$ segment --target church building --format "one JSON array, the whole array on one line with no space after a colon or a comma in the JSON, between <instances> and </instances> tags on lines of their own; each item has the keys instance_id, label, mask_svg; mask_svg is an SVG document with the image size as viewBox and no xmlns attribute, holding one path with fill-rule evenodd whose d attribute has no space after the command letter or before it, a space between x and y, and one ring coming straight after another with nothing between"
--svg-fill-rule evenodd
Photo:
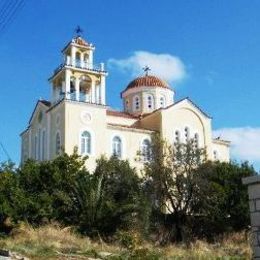
<instances>
[{"instance_id":1,"label":"church building","mask_svg":"<svg viewBox=\"0 0 260 260\"><path fill-rule=\"evenodd\" d=\"M89 156L86 167L91 171L95 169L96 161L102 155L110 156L114 155L121 159L128 159L131 165L139 169L143 168L143 163L149 160L151 139L153 133L158 133L171 144L178 142L185 142L191 138L195 140L196 147L206 147L207 158L211 160L229 161L230 155L229 149L230 143L219 138L213 139L212 134L211 117L202 110L188 98L175 101L175 92L168 83L156 76L151 74L145 69L144 75L134 79L122 90L121 95L123 103L123 111L117 111L110 108L106 102L106 81L107 73L103 63L97 66L93 62L95 47L78 35L71 40L62 51L64 61L53 73L49 80L51 87L51 100L38 100L30 119L27 129L21 133L22 145L21 163L30 158L40 161L50 160L56 157L63 151L71 155L77 146L78 153ZM141 160L137 160L139 151L141 155Z\"/></svg>"}]
</instances>

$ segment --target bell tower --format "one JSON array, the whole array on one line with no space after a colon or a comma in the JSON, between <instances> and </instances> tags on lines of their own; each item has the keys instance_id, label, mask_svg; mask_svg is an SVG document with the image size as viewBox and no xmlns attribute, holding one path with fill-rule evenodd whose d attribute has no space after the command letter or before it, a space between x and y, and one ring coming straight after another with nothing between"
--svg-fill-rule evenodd
<instances>
[{"instance_id":1,"label":"bell tower","mask_svg":"<svg viewBox=\"0 0 260 260\"><path fill-rule=\"evenodd\" d=\"M64 48L62 51L63 57L63 62L55 69L53 74L49 80L52 85L51 101L53 105L63 99L64 99L95 104L106 105L106 79L107 73L104 67L104 63L101 63L95 66L93 56L95 48L92 44L83 39L80 33L83 31L79 28L76 29L77 34Z\"/></svg>"}]
</instances>

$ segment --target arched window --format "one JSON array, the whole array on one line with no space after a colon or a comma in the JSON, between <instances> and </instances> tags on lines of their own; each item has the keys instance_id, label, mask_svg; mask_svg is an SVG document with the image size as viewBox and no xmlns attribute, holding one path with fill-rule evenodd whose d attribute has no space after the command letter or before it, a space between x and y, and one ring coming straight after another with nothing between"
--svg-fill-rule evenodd
<instances>
[{"instance_id":1,"label":"arched window","mask_svg":"<svg viewBox=\"0 0 260 260\"><path fill-rule=\"evenodd\" d=\"M181 131L177 130L175 132L175 136L174 140L175 138L174 144L176 145L180 143L180 132Z\"/></svg>"},{"instance_id":2,"label":"arched window","mask_svg":"<svg viewBox=\"0 0 260 260\"><path fill-rule=\"evenodd\" d=\"M154 101L153 103L153 96L152 95L148 95L147 98L147 105L148 109L153 109L154 106L153 105Z\"/></svg>"},{"instance_id":3,"label":"arched window","mask_svg":"<svg viewBox=\"0 0 260 260\"><path fill-rule=\"evenodd\" d=\"M165 106L165 98L166 97L162 96L160 98L160 107L164 108Z\"/></svg>"},{"instance_id":4,"label":"arched window","mask_svg":"<svg viewBox=\"0 0 260 260\"><path fill-rule=\"evenodd\" d=\"M151 144L149 140L148 139L144 139L146 140L143 140L142 145L142 149L141 149L143 158L143 162L144 161L146 162L151 160Z\"/></svg>"},{"instance_id":5,"label":"arched window","mask_svg":"<svg viewBox=\"0 0 260 260\"><path fill-rule=\"evenodd\" d=\"M84 131L81 135L81 154L91 154L91 135L88 131Z\"/></svg>"},{"instance_id":6,"label":"arched window","mask_svg":"<svg viewBox=\"0 0 260 260\"><path fill-rule=\"evenodd\" d=\"M139 96L135 96L134 98L133 107L134 105L134 110L138 111L139 109L140 111L140 100Z\"/></svg>"},{"instance_id":7,"label":"arched window","mask_svg":"<svg viewBox=\"0 0 260 260\"><path fill-rule=\"evenodd\" d=\"M37 144L38 146L37 139L37 134L34 139L34 159L37 160Z\"/></svg>"},{"instance_id":8,"label":"arched window","mask_svg":"<svg viewBox=\"0 0 260 260\"><path fill-rule=\"evenodd\" d=\"M42 135L42 160L45 160L45 130L43 130Z\"/></svg>"},{"instance_id":9,"label":"arched window","mask_svg":"<svg viewBox=\"0 0 260 260\"><path fill-rule=\"evenodd\" d=\"M115 136L112 141L112 150L113 156L115 156L119 158L121 158L122 154L122 142L120 137L116 136Z\"/></svg>"},{"instance_id":10,"label":"arched window","mask_svg":"<svg viewBox=\"0 0 260 260\"><path fill-rule=\"evenodd\" d=\"M76 52L76 54L75 59L76 57L75 63L76 67L80 67L81 63L81 56L80 52Z\"/></svg>"},{"instance_id":11,"label":"arched window","mask_svg":"<svg viewBox=\"0 0 260 260\"><path fill-rule=\"evenodd\" d=\"M129 109L129 100L126 100L125 103L125 111L127 111L128 113Z\"/></svg>"},{"instance_id":12,"label":"arched window","mask_svg":"<svg viewBox=\"0 0 260 260\"><path fill-rule=\"evenodd\" d=\"M84 59L85 65L88 65L89 61L89 55L85 53L84 55Z\"/></svg>"},{"instance_id":13,"label":"arched window","mask_svg":"<svg viewBox=\"0 0 260 260\"><path fill-rule=\"evenodd\" d=\"M185 141L188 142L190 138L190 131L188 127L185 127L184 132L185 137Z\"/></svg>"},{"instance_id":14,"label":"arched window","mask_svg":"<svg viewBox=\"0 0 260 260\"><path fill-rule=\"evenodd\" d=\"M38 145L37 150L37 159L40 160L41 160L41 129L38 129L38 143L37 147Z\"/></svg>"},{"instance_id":15,"label":"arched window","mask_svg":"<svg viewBox=\"0 0 260 260\"><path fill-rule=\"evenodd\" d=\"M60 134L58 131L56 134L56 155L59 155L61 151L61 139Z\"/></svg>"},{"instance_id":16,"label":"arched window","mask_svg":"<svg viewBox=\"0 0 260 260\"><path fill-rule=\"evenodd\" d=\"M213 156L214 160L218 160L219 158L218 157L218 153L215 149L213 152Z\"/></svg>"},{"instance_id":17,"label":"arched window","mask_svg":"<svg viewBox=\"0 0 260 260\"><path fill-rule=\"evenodd\" d=\"M194 146L197 150L199 147L199 137L198 133L195 133L194 138Z\"/></svg>"}]
</instances>

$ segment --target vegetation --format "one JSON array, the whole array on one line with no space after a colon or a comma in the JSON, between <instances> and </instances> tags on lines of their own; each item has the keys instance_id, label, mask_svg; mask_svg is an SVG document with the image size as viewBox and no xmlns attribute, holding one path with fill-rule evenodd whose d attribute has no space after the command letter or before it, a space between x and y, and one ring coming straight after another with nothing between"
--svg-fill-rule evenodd
<instances>
[{"instance_id":1,"label":"vegetation","mask_svg":"<svg viewBox=\"0 0 260 260\"><path fill-rule=\"evenodd\" d=\"M191 243L189 247L184 244L171 244L164 247L155 245L146 241L141 241L136 247L130 248L124 245L120 239L112 244L101 241L95 242L74 232L72 228L68 227L63 227L57 224L49 224L36 228L26 225L21 225L13 230L11 235L7 238L0 238L0 248L4 248L28 257L31 259L85 259L94 258L110 260L137 259L157 260L158 259L250 259L251 255L251 251L247 234L242 232L230 234L225 236L214 243L209 243L202 240L197 240Z\"/></svg>"},{"instance_id":2,"label":"vegetation","mask_svg":"<svg viewBox=\"0 0 260 260\"><path fill-rule=\"evenodd\" d=\"M85 167L86 157L82 157L75 152L71 155L63 154L51 161L39 162L29 160L22 166L16 169L11 162L2 163L0 167L0 232L3 237L0 245L32 256L49 254L52 258L58 251L62 254L75 253L85 255L100 251L104 244L109 252L116 255L115 259L120 259L126 253L125 257L136 257L140 259L158 259L174 249L173 256L186 257L185 252L193 257L197 254L195 245L207 248L207 250L199 253L203 257L208 256L206 251L215 253L218 257L229 256L245 256L249 254L245 240L242 246L234 246L237 250L225 249L230 245L224 245L225 239L235 233L240 232L240 239L249 224L247 194L246 187L242 185L241 178L256 174L253 168L246 163L238 164L234 162L226 163L207 161L205 150L196 148L196 143L192 140L185 144L170 145L155 135L152 143L150 160L146 163L142 178L138 177L137 171L129 165L128 161L120 160L115 157L108 158L102 157L98 160L95 171L91 174ZM56 242L52 241L52 231L54 237L57 232ZM25 234L30 234L32 240L28 241ZM37 239L43 239L46 233L46 239L40 243ZM68 237L68 242L59 240ZM184 248L188 246L189 250Z\"/></svg>"}]
</instances>

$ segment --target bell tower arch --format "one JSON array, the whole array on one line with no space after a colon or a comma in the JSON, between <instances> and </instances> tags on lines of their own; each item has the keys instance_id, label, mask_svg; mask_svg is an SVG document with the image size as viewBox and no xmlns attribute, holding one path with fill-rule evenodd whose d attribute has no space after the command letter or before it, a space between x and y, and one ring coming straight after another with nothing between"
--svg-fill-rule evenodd
<instances>
[{"instance_id":1,"label":"bell tower arch","mask_svg":"<svg viewBox=\"0 0 260 260\"><path fill-rule=\"evenodd\" d=\"M77 35L66 45L62 51L63 57L63 62L54 71L53 75L49 78L49 82L52 84L51 89L52 89L51 100L53 105L63 99L67 99L82 102L93 103L95 104L106 105L106 77L108 74L105 70L104 63L94 64L94 55L95 48L93 44L87 42L79 33L78 28L77 29Z\"/></svg>"}]
</instances>

